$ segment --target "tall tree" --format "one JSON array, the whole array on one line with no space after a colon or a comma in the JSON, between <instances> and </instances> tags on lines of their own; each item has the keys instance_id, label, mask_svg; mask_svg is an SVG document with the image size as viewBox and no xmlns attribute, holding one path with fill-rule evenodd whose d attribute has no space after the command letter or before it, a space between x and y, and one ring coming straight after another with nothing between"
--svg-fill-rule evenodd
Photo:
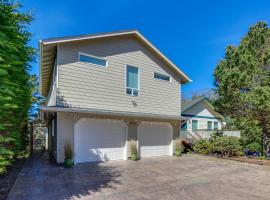
<instances>
[{"instance_id":1,"label":"tall tree","mask_svg":"<svg viewBox=\"0 0 270 200\"><path fill-rule=\"evenodd\" d=\"M225 114L233 119L235 126L243 130L245 141L248 143L256 141L258 142L262 142L264 153L269 156L270 119L270 30L265 22L259 22L255 25L250 27L246 36L241 41L239 46L227 46L224 59L219 62L214 72L217 97L216 104L219 111Z\"/></svg>"},{"instance_id":2,"label":"tall tree","mask_svg":"<svg viewBox=\"0 0 270 200\"><path fill-rule=\"evenodd\" d=\"M29 73L30 67L30 62L33 60L35 53L34 49L28 45L31 35L27 30L27 26L33 20L30 14L19 12L20 4L5 0L0 0L0 138L2 150L4 147L12 152L16 155L20 150L25 148L24 136L28 120L28 112L31 106L32 102L31 94L33 85L31 82L31 77ZM5 157L6 150L2 152L0 148L0 161L9 158Z\"/></svg>"}]
</instances>

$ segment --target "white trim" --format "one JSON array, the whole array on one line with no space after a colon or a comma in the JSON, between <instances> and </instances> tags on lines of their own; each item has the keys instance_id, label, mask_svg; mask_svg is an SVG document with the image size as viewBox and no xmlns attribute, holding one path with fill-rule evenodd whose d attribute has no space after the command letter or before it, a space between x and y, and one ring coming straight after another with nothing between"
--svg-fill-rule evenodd
<instances>
[{"instance_id":1,"label":"white trim","mask_svg":"<svg viewBox=\"0 0 270 200\"><path fill-rule=\"evenodd\" d=\"M41 39L41 42L45 45L60 43L64 43L69 42L85 40L91 39L104 38L108 37L124 35L131 34L138 34L138 31L135 30L135 31L122 32L118 33L112 33L96 35L88 36L78 36L78 38L62 39L57 40L53 41L47 41L49 42L43 41Z\"/></svg>"},{"instance_id":2,"label":"white trim","mask_svg":"<svg viewBox=\"0 0 270 200\"><path fill-rule=\"evenodd\" d=\"M140 71L141 71L140 67L134 66L135 65L126 64L125 67L125 92L126 96L136 97L140 96ZM135 88L127 87L127 68L128 66L133 67L138 69L138 88ZM131 94L127 94L126 90L128 89L126 88L132 89L132 93L133 93L133 89L138 91L138 95L136 96Z\"/></svg>"},{"instance_id":3,"label":"white trim","mask_svg":"<svg viewBox=\"0 0 270 200\"><path fill-rule=\"evenodd\" d=\"M100 67L103 68L107 68L108 66L108 60L107 60L103 58L91 55L86 53L80 52L78 52L78 62L84 64L91 65L91 66L95 65ZM80 61L80 55L82 55L92 58L98 59L106 62L106 65L105 66L98 64L87 62Z\"/></svg>"},{"instance_id":4,"label":"white trim","mask_svg":"<svg viewBox=\"0 0 270 200\"><path fill-rule=\"evenodd\" d=\"M38 44L39 48L39 53L40 57L39 62L39 91L41 95L42 93L42 77L41 79L42 73L42 69L41 71L42 67L43 53L43 49L42 40L39 40Z\"/></svg>"},{"instance_id":5,"label":"white trim","mask_svg":"<svg viewBox=\"0 0 270 200\"><path fill-rule=\"evenodd\" d=\"M114 110L96 109L87 108L73 107L67 107L47 106L41 106L40 109L44 112L58 112L75 113L79 113L96 114L109 116L113 116L132 117L137 117L144 118L157 119L176 120L182 120L186 118L176 115L166 115L150 113L137 112L119 111Z\"/></svg>"},{"instance_id":6,"label":"white trim","mask_svg":"<svg viewBox=\"0 0 270 200\"><path fill-rule=\"evenodd\" d=\"M56 76L56 87L57 91L59 87L58 88L59 84L59 46L57 43L57 48L56 63L56 70L57 68L56 73L57 73ZM58 91L57 92L58 94Z\"/></svg>"}]
</instances>

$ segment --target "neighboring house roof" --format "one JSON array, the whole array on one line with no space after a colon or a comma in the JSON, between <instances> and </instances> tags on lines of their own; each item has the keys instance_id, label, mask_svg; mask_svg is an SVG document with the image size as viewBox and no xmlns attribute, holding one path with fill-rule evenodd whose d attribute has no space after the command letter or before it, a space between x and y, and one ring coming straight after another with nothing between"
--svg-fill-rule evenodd
<instances>
[{"instance_id":1,"label":"neighboring house roof","mask_svg":"<svg viewBox=\"0 0 270 200\"><path fill-rule=\"evenodd\" d=\"M181 111L183 112L188 109L190 108L201 101L205 99L204 97L200 98L199 98L191 100L183 100L181 103Z\"/></svg>"},{"instance_id":2,"label":"neighboring house roof","mask_svg":"<svg viewBox=\"0 0 270 200\"><path fill-rule=\"evenodd\" d=\"M56 57L57 49L57 45L61 43L73 42L77 41L90 40L101 38L116 37L120 36L129 35L135 36L135 38L142 42L151 50L163 61L170 66L173 72L178 76L179 76L182 84L184 83L191 82L191 79L164 55L151 43L136 30L129 30L125 31L121 31L105 33L93 34L82 35L78 36L64 37L54 38L41 40L39 41L40 57L40 90L42 95L47 95L48 90L51 79L54 62Z\"/></svg>"},{"instance_id":3,"label":"neighboring house roof","mask_svg":"<svg viewBox=\"0 0 270 200\"><path fill-rule=\"evenodd\" d=\"M210 102L206 97L203 97L199 98L187 101L182 101L181 104L181 110L182 114L189 109L194 106L201 102L204 102L207 108L214 116L223 120L224 120L224 117L222 115L215 111L214 107L213 106Z\"/></svg>"}]
</instances>

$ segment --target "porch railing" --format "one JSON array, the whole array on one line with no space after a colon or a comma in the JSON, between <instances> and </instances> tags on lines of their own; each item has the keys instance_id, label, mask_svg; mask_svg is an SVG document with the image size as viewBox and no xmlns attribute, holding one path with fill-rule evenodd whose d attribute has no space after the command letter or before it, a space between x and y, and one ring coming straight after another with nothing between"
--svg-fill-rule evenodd
<instances>
[{"instance_id":1,"label":"porch railing","mask_svg":"<svg viewBox=\"0 0 270 200\"><path fill-rule=\"evenodd\" d=\"M181 130L180 133L180 138L188 141L189 142L194 142L195 140L202 139L208 139L210 138L212 134L216 132L216 130L197 130L193 132L187 130L185 131ZM241 135L241 131L237 130L219 130L224 133L222 134L228 136L232 136L239 137L239 139Z\"/></svg>"}]
</instances>

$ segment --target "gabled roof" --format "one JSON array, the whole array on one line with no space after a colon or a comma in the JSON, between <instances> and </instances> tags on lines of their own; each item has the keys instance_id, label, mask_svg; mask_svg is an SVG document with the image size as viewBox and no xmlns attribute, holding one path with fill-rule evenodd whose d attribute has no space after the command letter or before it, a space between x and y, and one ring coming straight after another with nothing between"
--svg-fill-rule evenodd
<instances>
[{"instance_id":1,"label":"gabled roof","mask_svg":"<svg viewBox=\"0 0 270 200\"><path fill-rule=\"evenodd\" d=\"M127 30L125 31L121 31L105 33L94 34L90 34L77 36L61 37L41 40L39 41L40 57L40 89L42 95L46 96L49 88L50 80L52 75L52 71L57 50L57 45L63 43L68 43L77 41L90 40L101 38L117 37L127 35L133 36L137 39L142 42L151 50L163 61L170 66L173 72L178 76L179 76L182 84L186 83L191 82L191 79L173 63L164 55L152 44L136 30Z\"/></svg>"},{"instance_id":2,"label":"gabled roof","mask_svg":"<svg viewBox=\"0 0 270 200\"><path fill-rule=\"evenodd\" d=\"M212 114L218 118L220 118L224 120L224 117L222 115L215 111L214 107L213 106L210 102L206 97L202 97L200 98L195 99L188 101L182 101L181 104L181 110L182 114L189 109L194 106L201 102L204 102L207 107L207 109L209 109Z\"/></svg>"},{"instance_id":3,"label":"gabled roof","mask_svg":"<svg viewBox=\"0 0 270 200\"><path fill-rule=\"evenodd\" d=\"M181 103L181 111L183 112L195 105L203 100L207 99L203 97L199 98L190 100L183 100Z\"/></svg>"}]
</instances>

